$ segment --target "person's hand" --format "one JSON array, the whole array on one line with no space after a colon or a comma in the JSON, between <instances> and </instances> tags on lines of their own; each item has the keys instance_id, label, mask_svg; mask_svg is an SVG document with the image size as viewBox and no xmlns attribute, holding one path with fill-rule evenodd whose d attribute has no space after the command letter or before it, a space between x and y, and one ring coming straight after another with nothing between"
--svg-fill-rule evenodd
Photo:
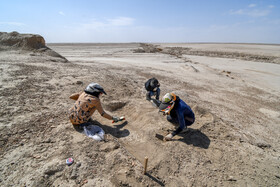
<instances>
[{"instance_id":1,"label":"person's hand","mask_svg":"<svg viewBox=\"0 0 280 187\"><path fill-rule=\"evenodd\" d=\"M171 133L167 135L164 137L165 142L166 141L169 141L174 137Z\"/></svg>"},{"instance_id":2,"label":"person's hand","mask_svg":"<svg viewBox=\"0 0 280 187\"><path fill-rule=\"evenodd\" d=\"M112 117L113 123L115 123L121 120L120 119L119 117L118 117Z\"/></svg>"}]
</instances>

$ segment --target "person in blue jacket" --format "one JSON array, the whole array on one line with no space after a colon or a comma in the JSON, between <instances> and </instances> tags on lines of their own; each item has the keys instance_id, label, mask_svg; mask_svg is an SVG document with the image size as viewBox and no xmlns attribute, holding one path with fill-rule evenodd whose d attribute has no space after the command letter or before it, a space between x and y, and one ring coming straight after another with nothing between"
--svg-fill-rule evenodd
<instances>
[{"instance_id":1,"label":"person in blue jacket","mask_svg":"<svg viewBox=\"0 0 280 187\"><path fill-rule=\"evenodd\" d=\"M190 106L186 104L186 103L173 93L167 93L167 94L163 96L161 103L159 107L160 112L163 112L164 115L167 115L167 120L176 126L178 126L176 130L164 137L166 138L163 138L167 141L171 140L174 136L178 134L182 131L188 126L192 125L194 123L195 119L195 115Z\"/></svg>"}]
</instances>

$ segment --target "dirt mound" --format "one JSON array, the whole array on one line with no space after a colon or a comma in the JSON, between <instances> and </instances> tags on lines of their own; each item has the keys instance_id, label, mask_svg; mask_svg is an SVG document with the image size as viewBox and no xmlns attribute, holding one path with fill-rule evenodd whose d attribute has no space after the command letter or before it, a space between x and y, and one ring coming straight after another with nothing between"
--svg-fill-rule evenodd
<instances>
[{"instance_id":1,"label":"dirt mound","mask_svg":"<svg viewBox=\"0 0 280 187\"><path fill-rule=\"evenodd\" d=\"M205 56L213 57L226 58L231 58L244 60L249 61L263 62L270 63L274 63L279 64L280 62L280 58L274 57L276 56L260 55L256 55L244 53L236 52L216 51L197 50L187 47L162 47L158 45L148 44L142 43L144 44L140 44L140 48L134 50L135 53L159 53L168 54L174 56L178 58L182 58L182 55L186 55Z\"/></svg>"},{"instance_id":2,"label":"dirt mound","mask_svg":"<svg viewBox=\"0 0 280 187\"><path fill-rule=\"evenodd\" d=\"M122 108L126 105L127 102L123 101L111 101L113 102L109 102L106 106L105 104L105 109L109 111L115 111Z\"/></svg>"},{"instance_id":3,"label":"dirt mound","mask_svg":"<svg viewBox=\"0 0 280 187\"><path fill-rule=\"evenodd\" d=\"M32 56L40 56L45 55L57 58L59 59L52 59L52 61L58 61L67 62L68 60L64 57L59 54L46 46L45 40L42 36L35 34L21 34L15 31L10 33L4 32L0 32L0 51L19 50L30 51L34 52L29 55Z\"/></svg>"},{"instance_id":4,"label":"dirt mound","mask_svg":"<svg viewBox=\"0 0 280 187\"><path fill-rule=\"evenodd\" d=\"M9 33L5 32L0 32L0 45L10 47L22 48L27 49L38 49L46 47L44 38L42 36L33 34L19 34L19 33L14 31L14 32Z\"/></svg>"},{"instance_id":5,"label":"dirt mound","mask_svg":"<svg viewBox=\"0 0 280 187\"><path fill-rule=\"evenodd\" d=\"M141 48L135 49L134 52L137 53L155 53L163 51L161 50L163 49L159 48L155 45L143 43L140 43Z\"/></svg>"}]
</instances>

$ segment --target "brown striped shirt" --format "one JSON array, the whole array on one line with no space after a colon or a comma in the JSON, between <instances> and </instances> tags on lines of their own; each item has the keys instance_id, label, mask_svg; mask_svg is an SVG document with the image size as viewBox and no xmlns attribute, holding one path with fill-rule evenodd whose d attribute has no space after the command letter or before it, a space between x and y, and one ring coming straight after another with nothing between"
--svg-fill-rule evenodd
<instances>
[{"instance_id":1,"label":"brown striped shirt","mask_svg":"<svg viewBox=\"0 0 280 187\"><path fill-rule=\"evenodd\" d=\"M72 124L77 125L88 122L88 121L92 115L95 111L96 110L104 117L108 119L112 119L112 116L108 115L103 109L99 98L96 97L91 95L84 92L80 92L82 93L77 93L70 96L70 98L76 100L75 104L74 105L69 111L69 118Z\"/></svg>"}]
</instances>

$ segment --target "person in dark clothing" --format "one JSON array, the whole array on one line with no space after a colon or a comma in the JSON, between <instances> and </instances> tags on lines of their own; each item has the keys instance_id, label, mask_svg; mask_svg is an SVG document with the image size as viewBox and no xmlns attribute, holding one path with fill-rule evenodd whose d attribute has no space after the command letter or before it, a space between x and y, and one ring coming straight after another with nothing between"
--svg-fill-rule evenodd
<instances>
[{"instance_id":1,"label":"person in dark clothing","mask_svg":"<svg viewBox=\"0 0 280 187\"><path fill-rule=\"evenodd\" d=\"M146 98L149 102L151 100L151 96L155 96L156 100L159 100L160 90L160 85L157 79L156 78L153 78L149 79L149 80L145 82L145 88L147 92L146 94Z\"/></svg>"},{"instance_id":2,"label":"person in dark clothing","mask_svg":"<svg viewBox=\"0 0 280 187\"><path fill-rule=\"evenodd\" d=\"M167 115L167 120L176 126L178 126L176 130L166 136L165 137L164 139L168 141L172 139L175 135L179 134L182 131L188 126L192 125L194 123L195 119L195 115L191 108L186 103L173 93L167 93L167 94L163 96L162 101L159 107L160 112L163 112L164 115Z\"/></svg>"}]
</instances>

